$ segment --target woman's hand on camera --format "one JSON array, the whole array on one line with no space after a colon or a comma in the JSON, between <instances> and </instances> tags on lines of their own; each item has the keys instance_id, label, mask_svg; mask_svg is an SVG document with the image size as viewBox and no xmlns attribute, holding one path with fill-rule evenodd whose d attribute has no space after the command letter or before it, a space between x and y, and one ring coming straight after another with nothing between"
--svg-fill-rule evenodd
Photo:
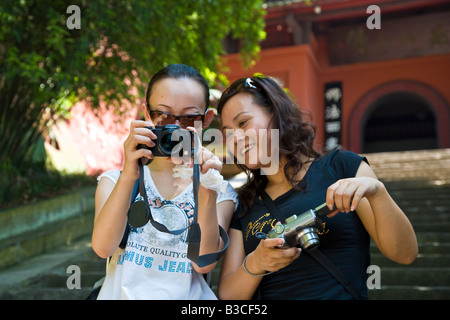
<instances>
[{"instance_id":1,"label":"woman's hand on camera","mask_svg":"<svg viewBox=\"0 0 450 320\"><path fill-rule=\"evenodd\" d=\"M130 125L130 132L124 143L124 165L122 175L128 176L132 179L137 179L139 176L139 159L143 158L143 164L145 164L148 160L153 158L152 152L146 148L138 148L139 144L145 145L149 148L155 146L153 139L156 139L156 135L146 127L155 127L151 121L133 120Z\"/></svg>"},{"instance_id":2,"label":"woman's hand on camera","mask_svg":"<svg viewBox=\"0 0 450 320\"><path fill-rule=\"evenodd\" d=\"M331 217L335 215L340 211L349 213L348 212L356 210L361 199L365 197L370 198L376 195L380 188L384 187L383 183L374 178L368 177L356 177L354 178L342 179L328 187L326 199L326 202L330 210L333 206L338 210L327 216Z\"/></svg>"},{"instance_id":3,"label":"woman's hand on camera","mask_svg":"<svg viewBox=\"0 0 450 320\"><path fill-rule=\"evenodd\" d=\"M210 169L215 169L221 172L222 168L222 163L217 156L216 156L210 151L204 147L201 148L201 153L199 156L200 171L204 174Z\"/></svg>"},{"instance_id":4,"label":"woman's hand on camera","mask_svg":"<svg viewBox=\"0 0 450 320\"><path fill-rule=\"evenodd\" d=\"M198 162L200 166L200 171L203 175L204 174L210 169L215 169L221 172L222 168L222 163L218 157L216 156L210 151L201 145L201 143L200 139L197 134L194 136L198 138L197 139L196 144L197 142L199 146L201 146L198 150L198 154L197 156ZM190 131L195 132L195 128L193 127L187 127L186 129ZM191 166L194 163L190 163Z\"/></svg>"},{"instance_id":5,"label":"woman's hand on camera","mask_svg":"<svg viewBox=\"0 0 450 320\"><path fill-rule=\"evenodd\" d=\"M286 249L280 249L279 246L283 244L284 240L280 238L269 239L261 240L258 246L250 255L246 261L246 269L253 274L263 274L268 271L269 272L277 271L287 266L300 256L301 250L300 248L294 247Z\"/></svg>"}]
</instances>

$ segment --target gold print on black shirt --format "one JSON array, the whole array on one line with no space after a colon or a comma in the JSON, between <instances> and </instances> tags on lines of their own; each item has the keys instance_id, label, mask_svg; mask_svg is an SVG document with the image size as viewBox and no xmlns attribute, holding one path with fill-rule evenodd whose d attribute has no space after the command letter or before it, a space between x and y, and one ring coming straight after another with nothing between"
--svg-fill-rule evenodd
<instances>
[{"instance_id":1,"label":"gold print on black shirt","mask_svg":"<svg viewBox=\"0 0 450 320\"><path fill-rule=\"evenodd\" d=\"M322 235L328 233L330 230L326 228L326 222L322 222L322 231L321 231L317 234Z\"/></svg>"},{"instance_id":2,"label":"gold print on black shirt","mask_svg":"<svg viewBox=\"0 0 450 320\"><path fill-rule=\"evenodd\" d=\"M271 229L273 228L276 223L276 219L274 218L269 219L267 220L263 220L270 216L270 213L266 213L253 222L249 222L246 228L245 236L245 240L248 241L248 238L250 234L254 236L257 232L262 232L263 228L268 225L270 225Z\"/></svg>"},{"instance_id":3,"label":"gold print on black shirt","mask_svg":"<svg viewBox=\"0 0 450 320\"><path fill-rule=\"evenodd\" d=\"M270 218L272 219L261 221L264 219L270 216L270 213L266 213L253 222L249 222L247 225L245 235L245 240L248 241L248 239L249 235L256 236L254 235L258 232L262 232L265 226L270 225L271 229L275 226L276 222L277 222L275 218ZM317 234L322 235L327 233L330 231L326 226L326 222L322 222L322 230Z\"/></svg>"}]
</instances>

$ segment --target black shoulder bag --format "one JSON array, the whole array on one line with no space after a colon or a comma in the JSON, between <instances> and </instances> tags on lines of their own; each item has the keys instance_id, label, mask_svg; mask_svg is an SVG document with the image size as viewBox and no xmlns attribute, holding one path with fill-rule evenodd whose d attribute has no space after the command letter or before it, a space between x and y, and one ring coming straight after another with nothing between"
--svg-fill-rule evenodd
<instances>
[{"instance_id":1,"label":"black shoulder bag","mask_svg":"<svg viewBox=\"0 0 450 320\"><path fill-rule=\"evenodd\" d=\"M355 300L362 300L363 298L357 289L353 285L342 273L319 249L315 248L311 250L304 250L344 287L352 296ZM273 201L266 192L262 189L261 197L265 205L270 211L270 212L278 221L283 222L284 220L282 215L279 209Z\"/></svg>"}]
</instances>

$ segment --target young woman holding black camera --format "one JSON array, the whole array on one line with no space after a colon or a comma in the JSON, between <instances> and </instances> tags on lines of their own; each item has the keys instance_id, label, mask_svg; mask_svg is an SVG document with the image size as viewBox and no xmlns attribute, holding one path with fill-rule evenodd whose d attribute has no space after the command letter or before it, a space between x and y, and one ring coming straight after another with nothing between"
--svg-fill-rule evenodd
<instances>
[{"instance_id":1,"label":"young woman holding black camera","mask_svg":"<svg viewBox=\"0 0 450 320\"><path fill-rule=\"evenodd\" d=\"M239 207L233 218L229 232L230 244L223 260L218 292L221 299L337 299L368 298L367 281L367 269L370 263L369 243L371 237L385 256L399 263L410 264L416 258L418 251L415 233L407 217L391 198L382 182L378 180L365 158L348 151L336 150L322 155L314 149L315 128L303 112L274 80L267 76L237 79L223 94L218 105L224 132L232 132L227 135L227 146L249 177L248 182L238 191ZM325 202L330 209L338 208L322 220L323 228L320 232L320 252L340 271L340 280L317 260L314 253L295 247L280 249L283 239L261 239L261 235L267 234L279 221L261 198L264 191L268 195L285 219L294 214L298 215ZM266 174L265 170L269 165L262 162L259 157L275 143L279 148L279 170L275 173ZM244 135L246 131L270 130L278 129L279 141L271 141L269 132L265 141L254 135ZM252 151L256 156L256 161L250 161Z\"/></svg>"},{"instance_id":2,"label":"young woman holding black camera","mask_svg":"<svg viewBox=\"0 0 450 320\"><path fill-rule=\"evenodd\" d=\"M179 64L166 66L153 76L147 89L146 103L141 107L146 119L131 121L129 136L124 143L124 164L122 172L116 170L108 171L100 176L95 199L95 217L92 244L94 250L101 258L108 258L106 278L97 299L215 299L215 296L206 282L202 274L211 271L215 263L201 268L187 258L187 230L179 235L174 235L157 231L150 222L140 228L131 228L124 249L119 248L127 223L127 213L129 209L134 185L140 174L139 159L151 160L150 164L144 167L145 189L154 219L163 224L170 230L182 229L189 226L193 218L194 203L192 177L174 177L175 159L168 157L154 157L150 149L155 143L156 135L147 128L159 125L175 124L183 128L193 129L195 121L202 121L202 127L206 128L212 120L213 110L208 110L209 102L209 89L205 80L198 71L188 66ZM198 221L201 231L200 255L219 251L223 246L218 226L228 229L236 201L236 194L230 185L218 192L204 187L200 185L198 192ZM201 148L200 163L201 173L206 174L210 169L221 170L222 164L217 157L204 148ZM146 148L139 147L145 144Z\"/></svg>"}]
</instances>

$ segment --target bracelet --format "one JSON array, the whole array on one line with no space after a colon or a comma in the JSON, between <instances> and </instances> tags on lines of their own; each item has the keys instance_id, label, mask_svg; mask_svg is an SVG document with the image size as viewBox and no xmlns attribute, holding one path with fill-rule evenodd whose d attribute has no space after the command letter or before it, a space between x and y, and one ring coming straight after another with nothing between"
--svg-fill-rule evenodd
<instances>
[{"instance_id":1,"label":"bracelet","mask_svg":"<svg viewBox=\"0 0 450 320\"><path fill-rule=\"evenodd\" d=\"M269 274L273 273L275 271L270 272L266 271L266 273L262 274L254 274L248 271L246 267L245 268L245 263L248 256L248 254L244 259L242 264L243 268L248 275L255 277L262 277Z\"/></svg>"}]
</instances>

